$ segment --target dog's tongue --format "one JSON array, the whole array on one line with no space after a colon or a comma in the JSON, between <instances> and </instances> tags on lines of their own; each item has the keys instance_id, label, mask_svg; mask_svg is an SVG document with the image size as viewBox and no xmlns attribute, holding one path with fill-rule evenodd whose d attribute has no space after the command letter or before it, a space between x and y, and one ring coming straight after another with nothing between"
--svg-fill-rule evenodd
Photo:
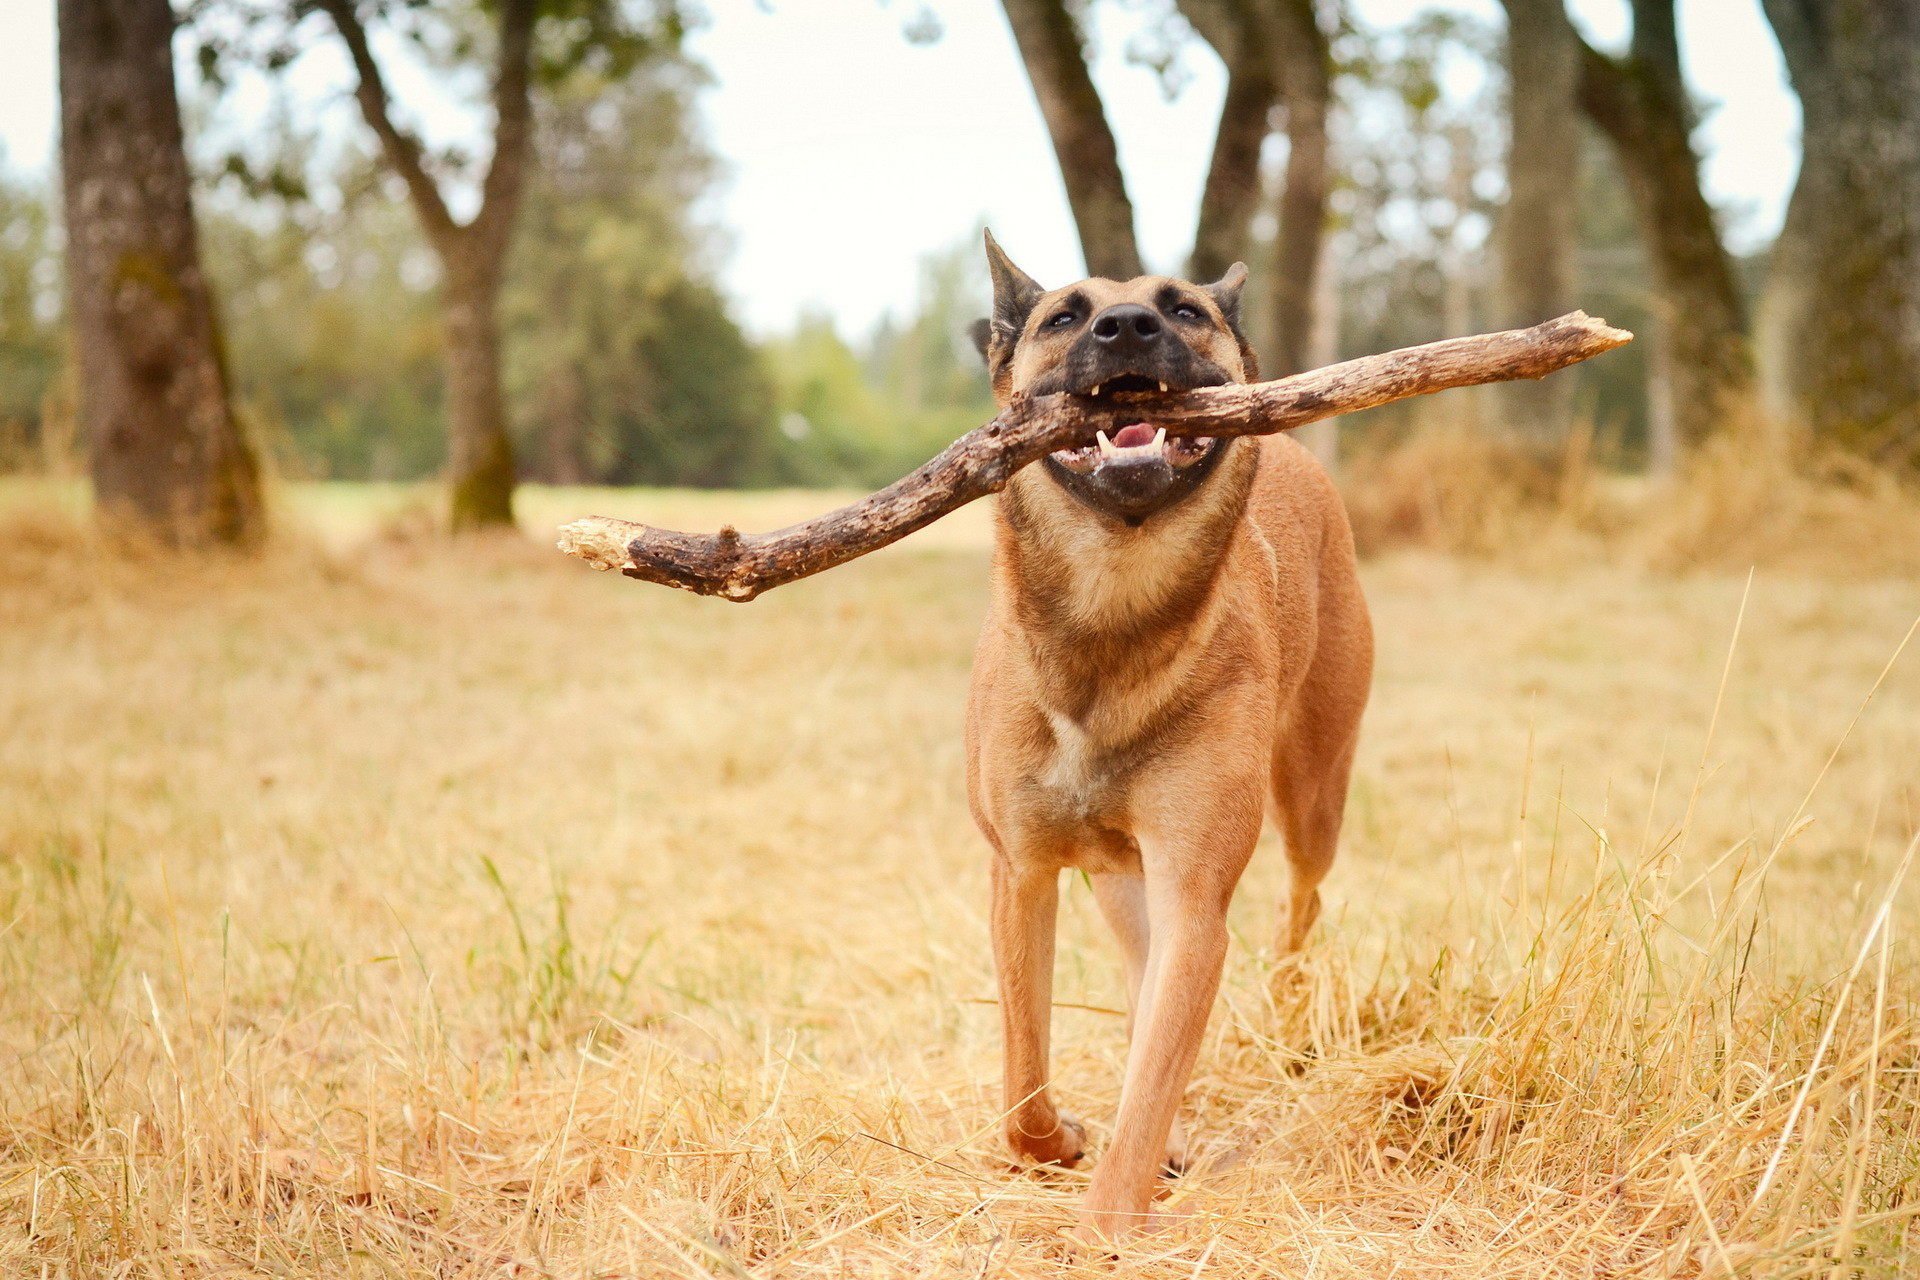
<instances>
[{"instance_id":1,"label":"dog's tongue","mask_svg":"<svg viewBox=\"0 0 1920 1280\"><path fill-rule=\"evenodd\" d=\"M1151 443L1156 435L1155 427L1142 423L1135 423L1123 427L1111 437L1113 445L1120 448L1128 448Z\"/></svg>"}]
</instances>

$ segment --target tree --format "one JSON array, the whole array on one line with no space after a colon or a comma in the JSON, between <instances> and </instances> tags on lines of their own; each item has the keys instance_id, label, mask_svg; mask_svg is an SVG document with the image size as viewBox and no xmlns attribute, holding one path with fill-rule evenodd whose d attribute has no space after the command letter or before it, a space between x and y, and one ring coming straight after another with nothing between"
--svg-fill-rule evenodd
<instances>
[{"instance_id":1,"label":"tree","mask_svg":"<svg viewBox=\"0 0 1920 1280\"><path fill-rule=\"evenodd\" d=\"M1653 263L1657 293L1656 360L1662 371L1655 393L1666 402L1651 406L1653 467L1657 472L1669 469L1677 451L1700 444L1752 390L1753 368L1747 336L1747 307L1711 207L1701 188L1698 159L1690 142L1696 119L1682 76L1673 0L1633 0L1633 31L1625 58L1608 57L1581 42L1578 96L1583 111L1612 143L1634 200L1641 234Z\"/></svg>"},{"instance_id":2,"label":"tree","mask_svg":"<svg viewBox=\"0 0 1920 1280\"><path fill-rule=\"evenodd\" d=\"M700 74L683 59L662 56L615 80L583 70L536 102L537 162L501 304L502 325L511 342L507 381L521 439L530 446L534 472L551 481L718 485L765 483L771 466L774 422L769 378L705 273L706 237L694 210L717 168L691 121Z\"/></svg>"},{"instance_id":3,"label":"tree","mask_svg":"<svg viewBox=\"0 0 1920 1280\"><path fill-rule=\"evenodd\" d=\"M1181 11L1227 66L1228 83L1189 269L1197 279L1212 279L1249 252L1250 222L1261 192L1260 154L1275 106L1281 110L1288 142L1286 167L1276 194L1275 238L1263 284L1261 363L1264 376L1285 376L1320 363L1312 349L1331 181L1329 131L1333 75L1330 41L1320 25L1313 0L1182 0Z\"/></svg>"},{"instance_id":4,"label":"tree","mask_svg":"<svg viewBox=\"0 0 1920 1280\"><path fill-rule=\"evenodd\" d=\"M1263 369L1270 374L1296 371L1315 363L1309 354L1330 180L1327 133L1332 79L1331 53L1312 0L1180 0L1180 12L1221 58L1228 70L1228 89L1219 122L1188 270L1195 278L1210 279L1249 253L1251 226L1263 190L1260 157L1276 106L1283 108L1290 155L1278 197L1275 249L1265 286ZM1066 0L1003 0L1053 143L1090 273L1127 279L1144 271L1112 133L1090 73L1082 33Z\"/></svg>"},{"instance_id":5,"label":"tree","mask_svg":"<svg viewBox=\"0 0 1920 1280\"><path fill-rule=\"evenodd\" d=\"M1227 75L1225 95L1205 183L1188 272L1193 279L1216 279L1235 261L1247 257L1254 217L1262 194L1261 153L1280 92L1269 37L1252 5L1244 0L1181 0L1180 12L1220 58Z\"/></svg>"},{"instance_id":6,"label":"tree","mask_svg":"<svg viewBox=\"0 0 1920 1280\"><path fill-rule=\"evenodd\" d=\"M1771 410L1802 418L1816 430L1888 460L1920 465L1920 0L1763 0L1802 107L1802 164L1772 259L1760 310L1759 341L1766 399Z\"/></svg>"},{"instance_id":7,"label":"tree","mask_svg":"<svg viewBox=\"0 0 1920 1280\"><path fill-rule=\"evenodd\" d=\"M1117 147L1087 65L1081 32L1064 0L1002 0L1051 139L1090 274L1124 280L1143 274L1131 205L1119 164Z\"/></svg>"},{"instance_id":8,"label":"tree","mask_svg":"<svg viewBox=\"0 0 1920 1280\"><path fill-rule=\"evenodd\" d=\"M172 545L250 544L264 533L257 461L232 411L224 356L207 283L202 273L172 61L173 15L166 0L60 0L58 49L62 111L61 142L70 301L79 386L96 500L104 519L129 523Z\"/></svg>"},{"instance_id":9,"label":"tree","mask_svg":"<svg viewBox=\"0 0 1920 1280\"><path fill-rule=\"evenodd\" d=\"M503 387L498 301L529 170L536 86L554 86L583 68L616 80L656 49L677 45L683 26L672 0L644 11L616 0L477 0L477 7L423 5L414 0L296 0L296 16L313 9L326 13L347 50L356 78L355 99L388 167L402 179L428 241L442 267L452 524L456 530L511 523L515 467ZM369 18L395 27L418 43L464 59L484 42L472 40L469 20L476 13L490 19L491 56L492 154L480 183L478 210L464 222L457 218L423 145L397 118L384 75L371 47Z\"/></svg>"},{"instance_id":10,"label":"tree","mask_svg":"<svg viewBox=\"0 0 1920 1280\"><path fill-rule=\"evenodd\" d=\"M1508 15L1507 60L1510 90L1507 200L1498 230L1500 323L1503 327L1533 324L1571 309L1574 305L1577 193L1580 119L1576 107L1580 42L1560 0L1502 0ZM1541 453L1560 448L1572 423L1572 383L1567 378L1499 387L1502 417L1513 436Z\"/></svg>"},{"instance_id":11,"label":"tree","mask_svg":"<svg viewBox=\"0 0 1920 1280\"><path fill-rule=\"evenodd\" d=\"M438 180L428 171L421 143L395 121L387 87L354 0L316 0L344 41L357 78L356 99L389 167L404 181L427 239L442 264L452 522L454 529L511 524L515 468L503 397L496 303L523 187L532 132L531 87L536 0L499 0L492 100L496 116L492 159L483 179L479 210L464 224L452 214Z\"/></svg>"}]
</instances>

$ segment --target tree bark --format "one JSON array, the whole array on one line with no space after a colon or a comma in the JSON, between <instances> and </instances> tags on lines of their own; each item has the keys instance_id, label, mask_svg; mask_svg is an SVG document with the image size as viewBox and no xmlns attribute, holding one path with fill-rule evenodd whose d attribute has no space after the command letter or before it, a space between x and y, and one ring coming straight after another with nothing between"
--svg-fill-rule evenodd
<instances>
[{"instance_id":1,"label":"tree bark","mask_svg":"<svg viewBox=\"0 0 1920 1280\"><path fill-rule=\"evenodd\" d=\"M1499 226L1500 306L1505 324L1531 324L1568 308L1575 289L1576 213L1580 117L1576 105L1580 42L1560 0L1503 0L1508 17L1507 59L1510 87L1509 195ZM1572 388L1567 379L1552 383L1504 387L1497 401L1505 428L1518 440L1547 455L1563 448L1572 422Z\"/></svg>"},{"instance_id":2,"label":"tree bark","mask_svg":"<svg viewBox=\"0 0 1920 1280\"><path fill-rule=\"evenodd\" d=\"M563 527L558 547L602 570L618 568L628 576L739 602L889 545L973 500L1001 490L1020 469L1057 449L1087 444L1100 431L1147 416L1170 435L1221 437L1270 434L1340 415L1454 387L1539 378L1628 342L1633 336L1577 311L1527 329L1459 338L1352 360L1273 382L1225 385L1169 394L1126 394L1109 404L1074 395L1016 396L994 420L966 435L912 474L859 502L766 536L743 535L729 525L713 536L693 535L605 517L589 517Z\"/></svg>"},{"instance_id":3,"label":"tree bark","mask_svg":"<svg viewBox=\"0 0 1920 1280\"><path fill-rule=\"evenodd\" d=\"M1090 275L1124 280L1143 274L1131 205L1119 163L1116 144L1086 62L1079 28L1063 0L1003 0L1003 6L1049 132Z\"/></svg>"},{"instance_id":4,"label":"tree bark","mask_svg":"<svg viewBox=\"0 0 1920 1280\"><path fill-rule=\"evenodd\" d=\"M341 36L357 75L356 96L365 120L380 142L385 162L404 180L427 239L442 264L452 527L457 530L512 524L515 466L502 386L497 300L524 182L533 131L530 80L535 0L503 0L498 15L498 58L493 95L495 108L494 153L483 183L480 210L464 225L453 217L437 182L425 167L421 144L393 121L388 92L353 0L317 0Z\"/></svg>"},{"instance_id":5,"label":"tree bark","mask_svg":"<svg viewBox=\"0 0 1920 1280\"><path fill-rule=\"evenodd\" d=\"M1180 0L1179 11L1215 52L1227 70L1227 85L1199 210L1194 244L1187 267L1189 279L1206 282L1220 277L1234 262L1247 258L1252 221L1262 196L1261 154L1278 94L1266 35L1244 0Z\"/></svg>"},{"instance_id":6,"label":"tree bark","mask_svg":"<svg viewBox=\"0 0 1920 1280\"><path fill-rule=\"evenodd\" d=\"M497 305L498 283L482 264L457 259L449 265L443 283L443 321L446 346L447 404L450 424L449 459L452 523L455 530L488 525L511 525L515 467L503 395Z\"/></svg>"},{"instance_id":7,"label":"tree bark","mask_svg":"<svg viewBox=\"0 0 1920 1280\"><path fill-rule=\"evenodd\" d=\"M1275 105L1283 107L1289 152L1275 207L1276 236L1263 290L1261 368L1270 377L1300 372L1319 363L1314 338L1323 290L1319 289L1330 181L1328 126L1332 84L1330 41L1320 27L1312 0L1182 0L1180 11L1228 67L1228 87L1202 202L1190 272L1195 280L1212 279L1246 254L1250 222L1261 191L1260 155Z\"/></svg>"},{"instance_id":8,"label":"tree bark","mask_svg":"<svg viewBox=\"0 0 1920 1280\"><path fill-rule=\"evenodd\" d=\"M1277 213L1274 252L1266 283L1268 349L1260 354L1266 376L1287 376L1313 367L1315 322L1330 183L1328 123L1331 100L1332 71L1329 41L1319 26L1312 0L1276 0L1270 11L1270 39L1285 110L1289 150Z\"/></svg>"},{"instance_id":9,"label":"tree bark","mask_svg":"<svg viewBox=\"0 0 1920 1280\"><path fill-rule=\"evenodd\" d=\"M104 520L126 522L171 545L248 544L262 537L264 525L257 461L232 411L227 372L208 286L201 269L172 63L173 16L166 0L60 0L58 49L62 115L61 154L68 242L67 259L83 426L87 436L96 501Z\"/></svg>"},{"instance_id":10,"label":"tree bark","mask_svg":"<svg viewBox=\"0 0 1920 1280\"><path fill-rule=\"evenodd\" d=\"M1884 460L1920 466L1920 0L1764 0L1803 111L1801 169L1771 263L1758 326L1765 400L1771 410Z\"/></svg>"},{"instance_id":11,"label":"tree bark","mask_svg":"<svg viewBox=\"0 0 1920 1280\"><path fill-rule=\"evenodd\" d=\"M1657 279L1654 364L1661 375L1650 388L1652 420L1670 424L1673 441L1682 452L1701 443L1753 389L1753 366L1748 341L1746 304L1699 178L1699 162L1690 142L1695 122L1681 73L1672 0L1634 0L1634 29L1628 58L1619 62L1580 43L1579 101L1584 113L1609 137L1625 173Z\"/></svg>"}]
</instances>

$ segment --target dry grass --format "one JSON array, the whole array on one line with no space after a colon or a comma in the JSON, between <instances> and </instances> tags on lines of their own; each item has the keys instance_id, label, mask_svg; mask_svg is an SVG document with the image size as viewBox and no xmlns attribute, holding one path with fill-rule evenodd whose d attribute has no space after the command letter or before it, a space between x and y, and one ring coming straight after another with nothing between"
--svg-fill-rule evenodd
<instances>
[{"instance_id":1,"label":"dry grass","mask_svg":"<svg viewBox=\"0 0 1920 1280\"><path fill-rule=\"evenodd\" d=\"M590 575L534 543L410 539L401 500L366 543L337 492L300 503L329 527L251 564L110 556L58 513L0 518L0 1272L13 1275L1044 1276L1061 1272L1059 1239L1083 1175L1010 1175L995 1140L997 1066L983 852L964 811L958 721L986 567L965 525L940 548L901 547L741 609ZM1920 1264L1920 1029L1907 936L1920 880L1892 892L1920 826L1920 653L1892 660L1920 605L1911 579L1853 574L1658 573L1596 560L1510 563L1403 552L1368 566L1382 661L1328 916L1302 959L1265 954L1283 859L1265 849L1234 907L1239 944L1188 1101L1203 1165L1175 1190L1188 1228L1089 1271L1167 1277L1907 1276ZM1121 1065L1118 962L1082 885L1069 883L1057 1000L1058 1083L1070 1110L1110 1124ZM786 515L729 496L650 498L630 514L768 524Z\"/></svg>"},{"instance_id":2,"label":"dry grass","mask_svg":"<svg viewBox=\"0 0 1920 1280\"><path fill-rule=\"evenodd\" d=\"M1852 576L1864 573L1920 575L1920 486L1750 414L1690 458L1681 474L1667 482L1622 476L1595 461L1608 450L1589 431L1575 434L1564 456L1545 460L1521 450L1475 423L1430 413L1406 440L1382 449L1360 447L1344 468L1342 485L1363 554L1415 547L1550 569L1571 560L1623 563L1664 571L1741 570L1756 565L1789 572Z\"/></svg>"}]
</instances>

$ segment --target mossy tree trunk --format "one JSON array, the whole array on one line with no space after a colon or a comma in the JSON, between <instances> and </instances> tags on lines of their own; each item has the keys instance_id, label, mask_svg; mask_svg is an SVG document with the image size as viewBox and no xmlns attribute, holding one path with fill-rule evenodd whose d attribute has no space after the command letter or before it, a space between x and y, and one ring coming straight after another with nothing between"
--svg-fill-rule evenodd
<instances>
[{"instance_id":1,"label":"mossy tree trunk","mask_svg":"<svg viewBox=\"0 0 1920 1280\"><path fill-rule=\"evenodd\" d=\"M1920 0L1764 0L1803 113L1801 169L1773 256L1758 323L1763 389L1769 408L1883 460L1920 466Z\"/></svg>"},{"instance_id":2,"label":"mossy tree trunk","mask_svg":"<svg viewBox=\"0 0 1920 1280\"><path fill-rule=\"evenodd\" d=\"M434 177L427 171L419 141L394 123L386 86L353 0L317 0L342 37L359 80L355 92L364 118L379 140L385 161L404 181L417 214L441 264L446 363L451 523L456 531L512 524L516 472L503 392L497 301L524 183L532 137L531 84L534 0L503 0L497 7L498 62L493 93L496 116L493 157L483 183L481 209L467 223L456 222Z\"/></svg>"},{"instance_id":3,"label":"mossy tree trunk","mask_svg":"<svg viewBox=\"0 0 1920 1280\"><path fill-rule=\"evenodd\" d=\"M1747 307L1699 177L1699 162L1690 142L1695 118L1682 77L1673 0L1633 0L1633 35L1627 58L1613 59L1582 44L1579 98L1586 115L1609 137L1628 180L1644 242L1653 264L1657 290L1656 363L1660 374L1650 392L1662 402L1653 406L1655 420L1669 423L1679 453L1696 446L1726 422L1729 411L1753 392L1753 363L1747 336Z\"/></svg>"},{"instance_id":4,"label":"mossy tree trunk","mask_svg":"<svg viewBox=\"0 0 1920 1280\"><path fill-rule=\"evenodd\" d=\"M249 544L261 538L264 524L257 461L232 410L220 335L200 261L172 62L173 15L166 0L60 0L58 41L62 115L61 156L68 241L67 257L80 402L96 499L103 520L127 524L172 545Z\"/></svg>"},{"instance_id":5,"label":"mossy tree trunk","mask_svg":"<svg viewBox=\"0 0 1920 1280\"><path fill-rule=\"evenodd\" d=\"M467 263L455 258L444 273L442 311L445 337L452 525L456 531L491 525L512 525L516 470L503 392L497 302L499 287L497 264Z\"/></svg>"}]
</instances>

